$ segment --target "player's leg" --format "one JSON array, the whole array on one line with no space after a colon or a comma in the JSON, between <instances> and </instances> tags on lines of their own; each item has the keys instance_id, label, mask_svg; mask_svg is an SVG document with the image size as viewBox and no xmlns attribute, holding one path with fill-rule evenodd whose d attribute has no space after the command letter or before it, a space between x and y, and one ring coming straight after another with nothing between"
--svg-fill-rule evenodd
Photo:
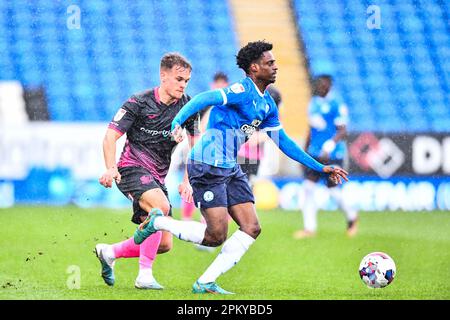
<instances>
[{"instance_id":1,"label":"player's leg","mask_svg":"<svg viewBox=\"0 0 450 320\"><path fill-rule=\"evenodd\" d=\"M113 270L116 259L125 258L130 258L139 257L140 253L140 246L135 244L133 238L130 238L125 240L111 245L107 244L97 244L95 250L96 254L100 261L102 266L102 276L105 282L109 285L114 285L114 274ZM141 214L141 210L139 206L138 201L133 201L133 216L132 220L136 219ZM126 179L127 176L125 174L124 177Z\"/></svg>"},{"instance_id":2,"label":"player's leg","mask_svg":"<svg viewBox=\"0 0 450 320\"><path fill-rule=\"evenodd\" d=\"M139 257L140 253L140 246L134 243L133 237L125 240L111 245L105 248L104 256L113 261L119 258L130 258ZM133 215L131 220L136 224L140 224L145 218L147 214L140 206L138 200L133 200Z\"/></svg>"},{"instance_id":3,"label":"player's leg","mask_svg":"<svg viewBox=\"0 0 450 320\"><path fill-rule=\"evenodd\" d=\"M141 246L136 244L133 238L111 245L101 244L96 250L97 255L102 263L102 276L107 284L114 283L114 275L113 271L114 261L118 258L122 258L139 257L139 264L140 268L138 279L147 279L139 282L143 283L151 283L150 287L155 288L160 288L160 286L155 284L156 282L151 274L153 262L157 251L167 252L171 248L172 244L171 237L164 236L157 234L147 239ZM170 213L170 204L168 200L163 186L161 186L153 179L148 178L152 176L145 169L141 168L128 167L120 169L122 180L118 187L121 191L125 195L133 199L133 214L132 221L137 224L141 223L151 209L156 208L161 212L168 214ZM147 179L141 179L144 175Z\"/></svg>"},{"instance_id":4,"label":"player's leg","mask_svg":"<svg viewBox=\"0 0 450 320\"><path fill-rule=\"evenodd\" d=\"M332 181L328 181L328 187L331 197L335 199L339 206L342 211L343 211L346 218L347 226L347 236L352 237L357 234L358 224L358 213L356 209L350 205L348 203L344 198L342 192L342 188Z\"/></svg>"},{"instance_id":5,"label":"player's leg","mask_svg":"<svg viewBox=\"0 0 450 320\"><path fill-rule=\"evenodd\" d=\"M228 212L236 223L239 225L239 230L233 233L231 237L225 241L220 253L194 285L193 292L198 293L204 293L208 292L225 294L230 293L220 288L216 283L216 279L222 274L226 272L239 262L239 261L256 239L261 231L254 204L254 198L249 185L247 178L238 165L234 171L232 177L227 185L227 194L229 206Z\"/></svg>"},{"instance_id":6,"label":"player's leg","mask_svg":"<svg viewBox=\"0 0 450 320\"><path fill-rule=\"evenodd\" d=\"M238 224L239 228L239 232L245 233L252 238L256 240L256 238L261 234L261 229L257 215L255 206L253 202L246 202L248 203L243 203L235 205L229 208L230 215L234 221Z\"/></svg>"},{"instance_id":7,"label":"player's leg","mask_svg":"<svg viewBox=\"0 0 450 320\"><path fill-rule=\"evenodd\" d=\"M218 256L197 281L198 284L203 285L201 284L215 283L216 279L222 274L226 272L239 262L241 258L253 243L261 231L255 211L254 204L249 202L247 203L239 204L229 208L229 212L233 219L240 227L240 229L234 232L229 239L226 240Z\"/></svg>"},{"instance_id":8,"label":"player's leg","mask_svg":"<svg viewBox=\"0 0 450 320\"><path fill-rule=\"evenodd\" d=\"M166 231L177 237L178 239L203 245L213 247L219 246L225 241L228 228L228 211L226 206L203 209L201 209L202 214L205 218L206 224L195 221L182 221L162 216L157 216L152 219L152 226L155 231L160 230Z\"/></svg>"},{"instance_id":9,"label":"player's leg","mask_svg":"<svg viewBox=\"0 0 450 320\"><path fill-rule=\"evenodd\" d=\"M163 254L168 252L172 249L173 245L173 235L169 232L165 231L161 231L162 235L161 241L157 252L159 254Z\"/></svg>"},{"instance_id":10,"label":"player's leg","mask_svg":"<svg viewBox=\"0 0 450 320\"><path fill-rule=\"evenodd\" d=\"M192 220L194 212L195 212L195 204L192 202L190 203L183 200L182 199L181 210L181 216L182 220L186 220L188 221Z\"/></svg>"},{"instance_id":11,"label":"player's leg","mask_svg":"<svg viewBox=\"0 0 450 320\"><path fill-rule=\"evenodd\" d=\"M317 217L318 207L315 199L318 186L317 182L320 178L320 174L310 169L305 169L305 179L303 183L304 200L303 213L303 230L299 230L294 233L294 238L299 239L311 237L315 236L317 229Z\"/></svg>"},{"instance_id":12,"label":"player's leg","mask_svg":"<svg viewBox=\"0 0 450 320\"><path fill-rule=\"evenodd\" d=\"M170 250L172 246L172 237L170 233L163 236L161 231L153 234L140 244L139 265L139 273L135 283L135 287L143 289L162 289L162 286L154 279L152 271L152 266L158 252L166 252ZM154 188L143 193L139 200L139 205L143 212L147 213L155 209L159 210L166 216L170 215L171 207L164 191L159 188ZM145 216L141 215L141 220L145 220Z\"/></svg>"},{"instance_id":13,"label":"player's leg","mask_svg":"<svg viewBox=\"0 0 450 320\"><path fill-rule=\"evenodd\" d=\"M205 236L201 244L196 244L196 248L199 250L209 252L214 252L217 246L221 245L225 240L227 235L228 229L228 211L226 207L216 207L218 208L201 209L201 220L200 222L206 226Z\"/></svg>"},{"instance_id":14,"label":"player's leg","mask_svg":"<svg viewBox=\"0 0 450 320\"><path fill-rule=\"evenodd\" d=\"M188 166L189 177L191 185L194 191L193 195L195 204L203 210L215 208L223 208L215 210L211 215L205 216L206 221L206 225L196 221L181 221L169 218L156 213L150 214L141 227L136 230L134 239L138 244L149 235L159 230L167 231L181 240L211 246L218 246L226 239L221 239L224 231L226 236L227 224L221 222L226 221L228 204L227 199L227 188L226 181L232 169L216 168L199 163L193 169Z\"/></svg>"},{"instance_id":15,"label":"player's leg","mask_svg":"<svg viewBox=\"0 0 450 320\"><path fill-rule=\"evenodd\" d=\"M181 219L185 221L192 221L194 212L195 212L195 204L192 202L187 202L183 200L182 199L181 210ZM201 251L212 252L216 249L215 248L199 244L195 244L197 249ZM206 222L203 216L201 216L201 220L200 221L201 223L206 225Z\"/></svg>"},{"instance_id":16,"label":"player's leg","mask_svg":"<svg viewBox=\"0 0 450 320\"><path fill-rule=\"evenodd\" d=\"M202 216L205 218L206 227L203 240L200 245L211 247L216 247L222 245L226 239L228 231L228 221L227 219L228 215L228 211L226 207L213 207L215 208L201 209Z\"/></svg>"},{"instance_id":17,"label":"player's leg","mask_svg":"<svg viewBox=\"0 0 450 320\"><path fill-rule=\"evenodd\" d=\"M128 239L111 245L107 244L97 244L94 251L98 258L101 264L101 275L106 284L112 286L115 282L114 271L115 259L120 258L139 257L140 248L134 243L133 239ZM120 168L119 170L122 177L121 183L116 185L124 195L129 198L133 198L133 194L138 191L136 188L136 183L137 175L136 168ZM137 201L133 201L133 217L136 213L136 207L139 207ZM136 223L140 223L137 220Z\"/></svg>"},{"instance_id":18,"label":"player's leg","mask_svg":"<svg viewBox=\"0 0 450 320\"><path fill-rule=\"evenodd\" d=\"M166 191L160 188L156 188L144 192L139 200L139 205L142 210L142 213L139 218L140 222L144 222L147 217L149 212L156 209L161 211L165 217L171 218L172 212L171 206L169 201L168 196ZM171 250L173 244L172 237L170 233L164 232L166 234L161 237L161 242L158 249L158 253L163 253L167 252Z\"/></svg>"}]
</instances>

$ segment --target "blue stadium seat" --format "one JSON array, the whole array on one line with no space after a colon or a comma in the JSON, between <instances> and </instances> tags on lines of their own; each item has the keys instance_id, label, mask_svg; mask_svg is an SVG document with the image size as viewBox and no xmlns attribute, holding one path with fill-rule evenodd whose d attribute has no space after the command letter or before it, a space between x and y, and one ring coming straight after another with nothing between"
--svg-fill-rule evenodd
<instances>
[{"instance_id":1,"label":"blue stadium seat","mask_svg":"<svg viewBox=\"0 0 450 320\"><path fill-rule=\"evenodd\" d=\"M334 74L336 86L344 92L349 104L351 119L359 123L349 125L351 130L396 131L422 131L427 130L450 131L450 125L438 124L440 118L435 118L450 112L448 107L449 103L450 58L450 36L445 15L446 2L429 1L425 4L410 0L401 1L387 0L381 2L382 13L381 30L368 30L365 19L361 19L361 13L366 11L368 5L367 1L328 1L324 2L293 0L300 34L304 43L311 71L314 75L320 69L327 69ZM435 119L432 126L430 119Z\"/></svg>"},{"instance_id":2,"label":"blue stadium seat","mask_svg":"<svg viewBox=\"0 0 450 320\"><path fill-rule=\"evenodd\" d=\"M433 131L442 132L448 132L450 127L450 117L448 114L447 117L444 118L444 117L435 118L432 120L431 127Z\"/></svg>"},{"instance_id":3,"label":"blue stadium seat","mask_svg":"<svg viewBox=\"0 0 450 320\"><path fill-rule=\"evenodd\" d=\"M0 1L0 79L16 79L29 83L43 84L47 87L51 119L63 121L109 121L114 112L133 91L156 85L159 79L159 61L163 53L170 51L178 51L188 56L193 56L194 70L199 76L193 77L190 86L194 94L206 89L217 65L228 72L231 79L238 79L242 74L235 66L234 56L237 51L238 42L234 33L228 31L233 28L231 14L227 2L214 1L205 6L202 0L176 1L139 0L130 2L119 0L106 1L98 0L82 1L78 3L82 11L80 30L69 30L66 25L68 3L40 0ZM93 107L92 112L81 112L89 109Z\"/></svg>"},{"instance_id":4,"label":"blue stadium seat","mask_svg":"<svg viewBox=\"0 0 450 320\"><path fill-rule=\"evenodd\" d=\"M432 125L430 123L426 118L418 116L412 116L408 118L407 119L407 125L413 127L416 132L428 132L433 129Z\"/></svg>"}]
</instances>

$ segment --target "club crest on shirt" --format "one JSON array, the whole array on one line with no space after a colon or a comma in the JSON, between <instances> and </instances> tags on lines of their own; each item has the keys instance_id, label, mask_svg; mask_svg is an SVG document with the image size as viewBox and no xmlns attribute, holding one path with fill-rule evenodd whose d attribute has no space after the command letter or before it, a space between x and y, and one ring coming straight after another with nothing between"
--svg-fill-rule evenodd
<instances>
[{"instance_id":1,"label":"club crest on shirt","mask_svg":"<svg viewBox=\"0 0 450 320\"><path fill-rule=\"evenodd\" d=\"M114 117L114 121L120 121L126 113L126 110L122 108L120 109L119 109L117 113L116 113Z\"/></svg>"},{"instance_id":2,"label":"club crest on shirt","mask_svg":"<svg viewBox=\"0 0 450 320\"><path fill-rule=\"evenodd\" d=\"M236 83L232 85L231 84L230 89L231 91L237 94L240 93L245 92L245 90L244 86L240 83Z\"/></svg>"}]
</instances>

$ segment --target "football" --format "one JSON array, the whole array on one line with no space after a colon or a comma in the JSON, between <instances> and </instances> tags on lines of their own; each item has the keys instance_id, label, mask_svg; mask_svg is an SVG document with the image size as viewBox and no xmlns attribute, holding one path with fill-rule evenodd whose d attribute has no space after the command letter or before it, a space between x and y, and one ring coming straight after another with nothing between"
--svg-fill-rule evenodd
<instances>
[{"instance_id":1,"label":"football","mask_svg":"<svg viewBox=\"0 0 450 320\"><path fill-rule=\"evenodd\" d=\"M383 252L374 252L365 256L362 260L359 266L359 273L360 277L365 284L370 288L382 288L388 286L394 279L396 272L396 266L393 259L390 256Z\"/></svg>"}]
</instances>

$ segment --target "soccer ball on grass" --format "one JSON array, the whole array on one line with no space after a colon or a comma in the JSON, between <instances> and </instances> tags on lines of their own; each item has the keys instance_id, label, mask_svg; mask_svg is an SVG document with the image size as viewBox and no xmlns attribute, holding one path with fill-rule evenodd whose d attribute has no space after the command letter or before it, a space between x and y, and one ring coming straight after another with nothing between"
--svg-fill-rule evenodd
<instances>
[{"instance_id":1,"label":"soccer ball on grass","mask_svg":"<svg viewBox=\"0 0 450 320\"><path fill-rule=\"evenodd\" d=\"M370 288L381 288L385 287L391 283L394 279L396 272L396 268L395 264L393 260L390 256L385 253L381 252L374 252L365 256L362 260L359 267L359 274L363 282Z\"/></svg>"}]
</instances>

